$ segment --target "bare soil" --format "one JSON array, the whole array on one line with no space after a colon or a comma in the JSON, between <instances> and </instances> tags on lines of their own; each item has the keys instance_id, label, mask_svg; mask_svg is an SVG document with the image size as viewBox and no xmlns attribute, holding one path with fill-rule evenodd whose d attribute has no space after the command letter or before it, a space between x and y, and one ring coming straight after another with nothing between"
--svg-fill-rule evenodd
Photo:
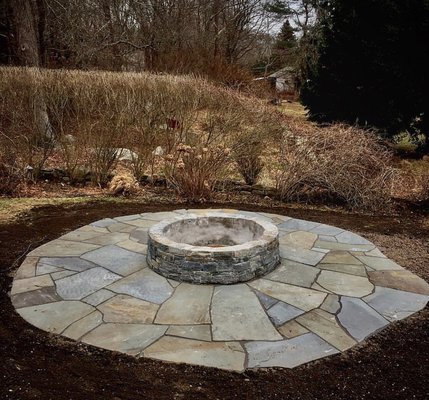
<instances>
[{"instance_id":1,"label":"bare soil","mask_svg":"<svg viewBox=\"0 0 429 400\"><path fill-rule=\"evenodd\" d=\"M112 203L98 200L93 202L38 207L24 213L19 219L0 224L0 399L70 399L74 400L87 399L260 399L429 399L429 307L406 320L395 323L358 346L346 352L290 370L286 369L255 370L239 374L215 369L134 358L76 343L65 338L43 332L27 323L15 312L8 296L14 272L25 254L32 249L69 231L98 219L141 212L169 210L183 206L152 203ZM321 209L253 206L244 204L228 204L227 207L272 212L325 223L349 229L370 239L388 256L429 281L429 228L427 211L404 208L398 216L368 216Z\"/></svg>"}]
</instances>

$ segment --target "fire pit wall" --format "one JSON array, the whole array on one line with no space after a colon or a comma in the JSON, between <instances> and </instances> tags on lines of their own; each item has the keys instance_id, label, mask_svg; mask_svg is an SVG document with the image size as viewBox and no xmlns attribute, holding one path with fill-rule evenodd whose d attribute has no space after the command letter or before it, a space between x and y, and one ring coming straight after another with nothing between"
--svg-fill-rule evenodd
<instances>
[{"instance_id":1,"label":"fire pit wall","mask_svg":"<svg viewBox=\"0 0 429 400\"><path fill-rule=\"evenodd\" d=\"M279 263L279 248L277 227L261 218L249 217L239 214L231 215L218 212L213 212L202 216L188 215L159 223L151 227L149 231L147 260L150 268L165 277L180 281L202 284L206 283L229 284L251 280L272 271Z\"/></svg>"}]
</instances>

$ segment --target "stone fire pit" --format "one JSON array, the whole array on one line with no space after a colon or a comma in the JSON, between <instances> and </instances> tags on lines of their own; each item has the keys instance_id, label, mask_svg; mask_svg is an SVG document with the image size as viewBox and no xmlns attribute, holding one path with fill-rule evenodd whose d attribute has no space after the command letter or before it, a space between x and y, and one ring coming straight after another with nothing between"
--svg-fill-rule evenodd
<instances>
[{"instance_id":1,"label":"stone fire pit","mask_svg":"<svg viewBox=\"0 0 429 400\"><path fill-rule=\"evenodd\" d=\"M261 218L255 217L250 217L240 214L233 215L220 212L213 212L203 216L184 216L160 222L149 229L148 252L147 260L150 267L156 272L168 278L176 280L201 284L206 283L230 284L247 281L270 272L278 265L280 258L279 253L278 230L275 225Z\"/></svg>"}]
</instances>

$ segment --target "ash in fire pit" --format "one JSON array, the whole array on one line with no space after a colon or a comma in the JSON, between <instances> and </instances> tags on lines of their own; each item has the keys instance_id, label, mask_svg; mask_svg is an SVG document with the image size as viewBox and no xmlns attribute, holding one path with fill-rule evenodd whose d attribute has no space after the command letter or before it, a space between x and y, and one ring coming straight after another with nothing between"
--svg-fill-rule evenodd
<instances>
[{"instance_id":1,"label":"ash in fire pit","mask_svg":"<svg viewBox=\"0 0 429 400\"><path fill-rule=\"evenodd\" d=\"M202 216L189 215L160 223L154 226L149 230L148 250L148 262L150 267L163 276L177 280L195 283L216 283L227 284L246 281L262 275L273 270L279 262L278 237L278 230L274 225L260 218L243 216L239 214L233 215L217 212L212 212Z\"/></svg>"}]
</instances>

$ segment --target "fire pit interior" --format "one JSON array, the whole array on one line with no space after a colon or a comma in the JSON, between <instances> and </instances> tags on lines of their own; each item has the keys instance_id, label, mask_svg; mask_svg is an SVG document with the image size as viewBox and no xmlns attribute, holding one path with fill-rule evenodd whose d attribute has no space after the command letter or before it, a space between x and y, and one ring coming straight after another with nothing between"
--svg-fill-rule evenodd
<instances>
[{"instance_id":1,"label":"fire pit interior","mask_svg":"<svg viewBox=\"0 0 429 400\"><path fill-rule=\"evenodd\" d=\"M274 225L261 218L249 217L240 214L236 215L230 215L217 212L200 216L188 216L160 222L149 229L148 252L148 263L151 268L165 277L181 281L196 283L215 283L228 284L250 280L273 270L279 262L278 237L278 230Z\"/></svg>"}]
</instances>

